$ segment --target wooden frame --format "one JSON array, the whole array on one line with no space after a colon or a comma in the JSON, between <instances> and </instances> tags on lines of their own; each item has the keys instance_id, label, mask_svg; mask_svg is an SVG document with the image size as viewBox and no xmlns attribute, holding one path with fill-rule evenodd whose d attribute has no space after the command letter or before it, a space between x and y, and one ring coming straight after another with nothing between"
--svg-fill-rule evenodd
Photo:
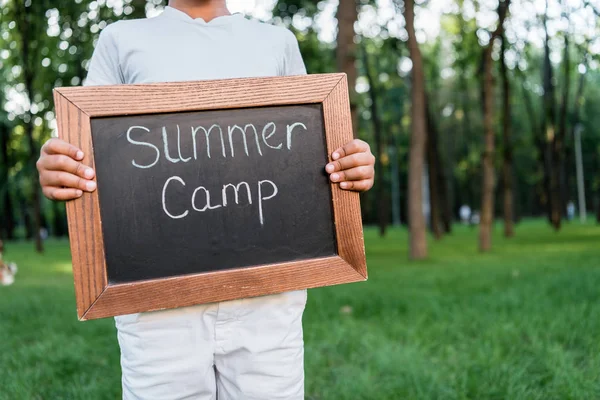
<instances>
[{"instance_id":1,"label":"wooden frame","mask_svg":"<svg viewBox=\"0 0 600 400\"><path fill-rule=\"evenodd\" d=\"M198 274L117 284L109 283L107 277L103 235L98 192L103 187L67 203L67 208L78 317L83 320L207 303L366 280L367 276L359 198L359 194L341 190L337 184L331 184L338 255L329 257L203 273ZM322 103L328 154L353 139L346 74L322 74L287 77L253 78L206 81L108 86L55 88L54 95L58 127L60 137L85 151L84 165L95 166L90 119L95 117L226 109Z\"/></svg>"}]
</instances>

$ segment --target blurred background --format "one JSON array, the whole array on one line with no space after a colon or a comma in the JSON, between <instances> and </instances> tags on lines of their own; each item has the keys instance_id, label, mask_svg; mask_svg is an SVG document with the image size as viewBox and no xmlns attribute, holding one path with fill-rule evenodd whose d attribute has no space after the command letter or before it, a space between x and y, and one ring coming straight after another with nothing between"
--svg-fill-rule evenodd
<instances>
[{"instance_id":1,"label":"blurred background","mask_svg":"<svg viewBox=\"0 0 600 400\"><path fill-rule=\"evenodd\" d=\"M296 34L309 73L346 72L349 82L355 136L367 141L377 158L375 188L361 196L370 279L365 283L311 290L305 318L307 399L600 399L600 313L597 304L600 297L600 70L600 0L228 0L229 9L269 23L286 26ZM158 16L167 2L163 0L78 0L59 2L47 0L0 0L0 237L5 243L4 261L15 261L19 268L11 285L0 290L0 399L79 399L118 398L120 390L119 354L112 320L76 322L65 206L41 197L35 165L41 145L56 132L52 95L53 87L82 85L99 32L115 20Z\"/></svg>"}]
</instances>

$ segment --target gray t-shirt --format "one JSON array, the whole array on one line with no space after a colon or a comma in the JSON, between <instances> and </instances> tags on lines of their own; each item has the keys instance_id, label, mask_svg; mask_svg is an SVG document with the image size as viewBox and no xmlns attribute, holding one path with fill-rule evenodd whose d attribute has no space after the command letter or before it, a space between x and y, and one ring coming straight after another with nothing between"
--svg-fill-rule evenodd
<instances>
[{"instance_id":1,"label":"gray t-shirt","mask_svg":"<svg viewBox=\"0 0 600 400\"><path fill-rule=\"evenodd\" d=\"M305 68L295 36L288 29L246 19L241 13L219 17L207 22L199 18L195 20L183 12L171 7L166 7L163 13L154 18L120 21L107 26L101 33L92 57L87 77L83 85L87 86L236 78L297 75L306 74Z\"/></svg>"}]
</instances>

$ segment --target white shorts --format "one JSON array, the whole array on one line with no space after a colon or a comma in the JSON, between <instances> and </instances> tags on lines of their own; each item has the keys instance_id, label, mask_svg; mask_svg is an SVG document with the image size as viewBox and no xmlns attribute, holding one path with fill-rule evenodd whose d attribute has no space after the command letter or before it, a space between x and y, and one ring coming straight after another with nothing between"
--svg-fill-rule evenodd
<instances>
[{"instance_id":1,"label":"white shorts","mask_svg":"<svg viewBox=\"0 0 600 400\"><path fill-rule=\"evenodd\" d=\"M302 290L275 295L154 312L115 317L121 354L123 399L157 400L210 399L226 400L259 399L304 399L304 378L302 316L306 302L306 290Z\"/></svg>"}]
</instances>

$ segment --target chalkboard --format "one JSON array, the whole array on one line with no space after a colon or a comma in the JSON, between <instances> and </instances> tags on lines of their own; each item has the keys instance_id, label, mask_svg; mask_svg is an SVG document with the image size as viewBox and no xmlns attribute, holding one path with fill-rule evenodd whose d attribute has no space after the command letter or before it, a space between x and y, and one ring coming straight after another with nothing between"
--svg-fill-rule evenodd
<instances>
[{"instance_id":1,"label":"chalkboard","mask_svg":"<svg viewBox=\"0 0 600 400\"><path fill-rule=\"evenodd\" d=\"M334 255L336 251L332 213L331 187L323 166L328 162L321 104L95 118L91 120L102 219L105 241L107 273L110 282L126 282Z\"/></svg>"},{"instance_id":2,"label":"chalkboard","mask_svg":"<svg viewBox=\"0 0 600 400\"><path fill-rule=\"evenodd\" d=\"M353 139L346 75L342 74L313 75L144 84L54 88L54 96L59 137L84 150L83 164L96 169L97 190L66 203L78 319L87 320L272 294L294 290L363 281L367 278L359 195L330 182L324 168L333 152Z\"/></svg>"}]
</instances>

